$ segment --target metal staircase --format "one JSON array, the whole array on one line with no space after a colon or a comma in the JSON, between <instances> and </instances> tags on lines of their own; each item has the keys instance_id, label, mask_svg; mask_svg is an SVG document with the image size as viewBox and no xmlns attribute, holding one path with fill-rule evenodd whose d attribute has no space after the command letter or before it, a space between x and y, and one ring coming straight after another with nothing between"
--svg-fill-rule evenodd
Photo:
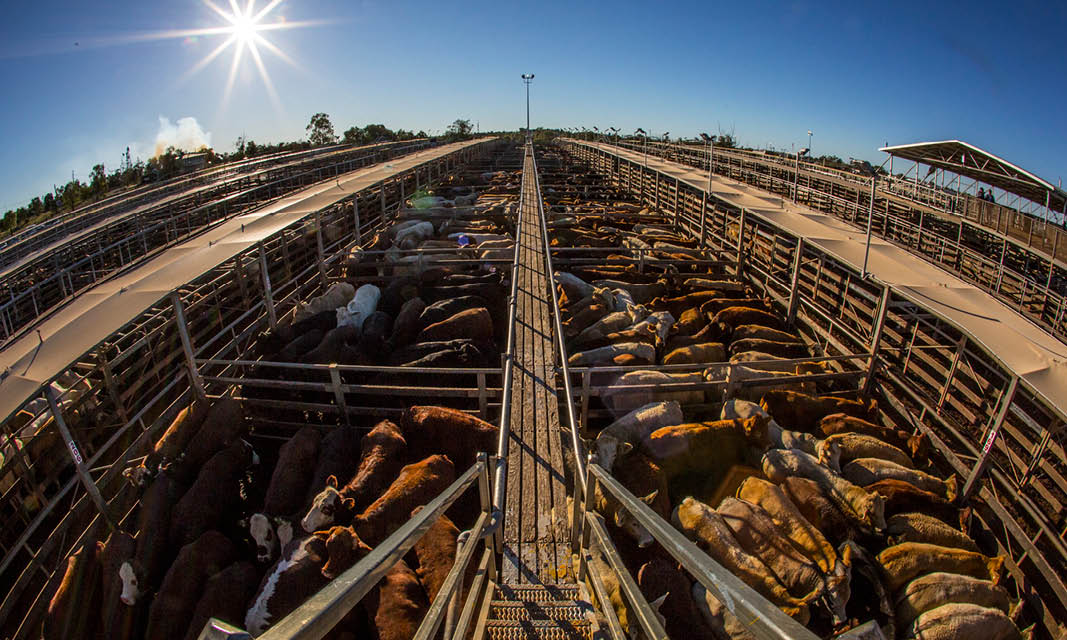
<instances>
[{"instance_id":1,"label":"metal staircase","mask_svg":"<svg viewBox=\"0 0 1067 640\"><path fill-rule=\"evenodd\" d=\"M568 640L591 639L597 634L592 619L593 607L581 594L578 586L574 584L556 584L552 585L499 585L495 587L487 618L480 634L475 635L476 640L480 637L490 640L512 640L520 638L534 638L546 640Z\"/></svg>"}]
</instances>

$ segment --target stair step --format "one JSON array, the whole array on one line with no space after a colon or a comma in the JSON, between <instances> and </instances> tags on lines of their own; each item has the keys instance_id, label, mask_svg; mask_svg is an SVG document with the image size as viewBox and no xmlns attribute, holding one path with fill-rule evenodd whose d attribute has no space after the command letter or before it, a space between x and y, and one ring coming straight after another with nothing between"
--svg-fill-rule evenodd
<instances>
[{"instance_id":1,"label":"stair step","mask_svg":"<svg viewBox=\"0 0 1067 640\"><path fill-rule=\"evenodd\" d=\"M585 607L572 600L546 601L539 602L525 601L510 601L494 600L490 607L489 619L514 621L521 620L566 620L575 621L583 619Z\"/></svg>"},{"instance_id":2,"label":"stair step","mask_svg":"<svg viewBox=\"0 0 1067 640\"><path fill-rule=\"evenodd\" d=\"M545 602L565 600L576 600L580 598L579 586L571 584L551 584L547 585L498 585L494 593L494 600L505 601L538 602Z\"/></svg>"},{"instance_id":3,"label":"stair step","mask_svg":"<svg viewBox=\"0 0 1067 640\"><path fill-rule=\"evenodd\" d=\"M573 621L549 620L486 620L486 637L490 640L514 640L534 638L541 640L590 640L592 636L592 627L585 619Z\"/></svg>"}]
</instances>

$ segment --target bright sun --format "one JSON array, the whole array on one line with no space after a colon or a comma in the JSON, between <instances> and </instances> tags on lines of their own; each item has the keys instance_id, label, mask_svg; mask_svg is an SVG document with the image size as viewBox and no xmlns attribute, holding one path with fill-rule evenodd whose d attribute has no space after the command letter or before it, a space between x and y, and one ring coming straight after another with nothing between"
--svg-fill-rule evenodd
<instances>
[{"instance_id":1,"label":"bright sun","mask_svg":"<svg viewBox=\"0 0 1067 640\"><path fill-rule=\"evenodd\" d=\"M244 51L248 51L270 97L276 108L280 111L280 102L261 55L260 48L264 48L295 67L294 61L265 37L263 32L309 26L317 23L286 21L282 16L268 22L269 15L285 0L271 0L259 10L255 6L255 0L248 0L243 9L237 0L228 0L229 10L222 8L212 0L203 0L205 5L224 20L224 24L218 27L185 31L181 33L185 36L223 36L224 40L187 72L184 77L189 77L205 67L231 47L234 53L222 100L223 107L227 103L235 82Z\"/></svg>"}]
</instances>

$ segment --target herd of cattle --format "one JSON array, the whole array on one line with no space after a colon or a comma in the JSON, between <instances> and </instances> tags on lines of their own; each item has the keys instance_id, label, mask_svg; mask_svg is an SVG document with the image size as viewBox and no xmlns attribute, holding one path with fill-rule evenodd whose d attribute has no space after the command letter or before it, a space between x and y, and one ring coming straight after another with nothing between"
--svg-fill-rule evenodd
<instances>
[{"instance_id":1,"label":"herd of cattle","mask_svg":"<svg viewBox=\"0 0 1067 640\"><path fill-rule=\"evenodd\" d=\"M932 464L925 439L881 423L875 404L828 391L803 375L833 372L827 362L794 363L813 356L799 335L744 285L702 273L693 265L694 245L665 225L652 224L631 205L617 205L615 215L560 216L554 222L554 246L578 248L560 256L597 255L597 248L611 247L610 255L596 266L575 266L556 274L572 373L593 366L593 384L604 407L617 418L587 442L590 458L608 470L634 494L721 564L775 605L820 635L827 636L875 618L888 638L1017 638L1007 591L998 584L1003 558L986 556L966 533L969 512L955 507L956 477L944 478ZM652 536L610 495L599 492L592 498L597 509L621 531L615 539L647 599L658 606L670 637L751 639L745 624L655 545ZM623 605L617 581L603 558L593 555L593 567L605 580L622 623L634 633L637 627ZM632 251L644 249L644 260L635 261Z\"/></svg>"},{"instance_id":2,"label":"herd of cattle","mask_svg":"<svg viewBox=\"0 0 1067 640\"><path fill-rule=\"evenodd\" d=\"M211 616L260 634L358 561L474 463L477 451L493 450L498 428L460 411L434 406L410 407L395 423L385 419L369 430L343 426L324 431L310 426L298 431L274 452L260 456L247 441L249 424L239 401L225 396L212 404L195 402L180 413L146 459L137 480L144 484L140 508L126 530L116 529L103 541L88 540L68 561L66 572L57 573L43 634L45 638L109 638L195 639ZM469 526L477 516L477 500L467 496L456 503L331 634L335 638L410 638L454 562L458 525Z\"/></svg>"},{"instance_id":3,"label":"herd of cattle","mask_svg":"<svg viewBox=\"0 0 1067 640\"><path fill-rule=\"evenodd\" d=\"M180 413L141 464L127 474L142 493L136 514L102 541L87 540L50 584L51 601L43 629L45 638L196 638L211 616L260 634L360 559L474 463L477 452L497 449L497 427L450 407L407 407L395 421L336 427L305 426L283 441L256 436L262 414L226 395L211 405L196 401ZM348 256L344 277L313 298L299 304L289 319L258 337L255 356L263 361L314 364L336 363L413 368L411 375L389 371L368 374L367 384L443 384L420 368L495 366L506 330L505 303L513 226L507 219L519 175L499 171L481 176L478 194L466 187L439 187L433 196L415 196L393 222ZM476 494L463 495L329 637L410 638L452 565L459 528L473 525L479 507ZM316 394L245 386L244 396L313 401ZM258 377L292 379L306 372L256 366ZM377 397L378 406L390 406L402 399ZM345 383L357 378L346 371Z\"/></svg>"}]
</instances>

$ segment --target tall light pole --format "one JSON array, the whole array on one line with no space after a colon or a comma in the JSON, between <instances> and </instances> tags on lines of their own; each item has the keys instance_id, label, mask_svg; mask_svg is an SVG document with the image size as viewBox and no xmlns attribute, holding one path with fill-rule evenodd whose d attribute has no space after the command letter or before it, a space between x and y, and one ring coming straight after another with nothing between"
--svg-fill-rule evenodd
<instances>
[{"instance_id":1,"label":"tall light pole","mask_svg":"<svg viewBox=\"0 0 1067 640\"><path fill-rule=\"evenodd\" d=\"M620 130L615 127L611 127L607 130L613 133L615 137L615 144L617 147L618 143L618 134Z\"/></svg>"},{"instance_id":2,"label":"tall light pole","mask_svg":"<svg viewBox=\"0 0 1067 640\"><path fill-rule=\"evenodd\" d=\"M643 128L638 128L635 130L635 134L639 134L643 137L644 147L644 166L647 170L647 158L648 160L647 151L647 134Z\"/></svg>"},{"instance_id":3,"label":"tall light pole","mask_svg":"<svg viewBox=\"0 0 1067 640\"><path fill-rule=\"evenodd\" d=\"M810 155L811 152L812 146L812 141L813 131L808 129L807 133L809 138L809 143L807 148Z\"/></svg>"},{"instance_id":4,"label":"tall light pole","mask_svg":"<svg viewBox=\"0 0 1067 640\"><path fill-rule=\"evenodd\" d=\"M534 74L527 74L523 73L521 77L526 87L526 116L527 114L526 129L527 135L530 135L530 120L529 97L529 88L531 81L535 78Z\"/></svg>"}]
</instances>

